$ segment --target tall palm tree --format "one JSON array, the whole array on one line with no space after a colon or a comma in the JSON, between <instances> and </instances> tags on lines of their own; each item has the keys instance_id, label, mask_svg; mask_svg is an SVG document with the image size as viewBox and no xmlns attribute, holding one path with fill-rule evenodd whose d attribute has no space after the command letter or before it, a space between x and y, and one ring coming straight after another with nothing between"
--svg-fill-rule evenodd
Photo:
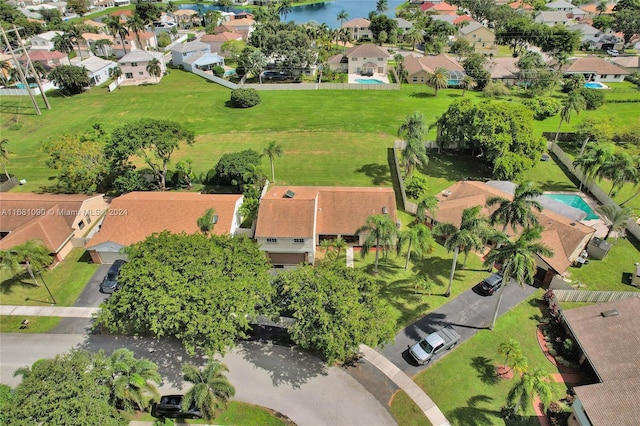
<instances>
[{"instance_id":1,"label":"tall palm tree","mask_svg":"<svg viewBox=\"0 0 640 426\"><path fill-rule=\"evenodd\" d=\"M509 340L500 344L498 348L498 353L505 357L504 364L514 370L514 365L515 363L519 370L523 367L521 358L523 358L521 346L519 342L513 338L509 338Z\"/></svg>"},{"instance_id":2,"label":"tall palm tree","mask_svg":"<svg viewBox=\"0 0 640 426\"><path fill-rule=\"evenodd\" d=\"M275 157L280 157L283 153L282 147L274 141L270 141L268 146L263 150L263 154L269 158L272 175L272 183L275 184L275 180L274 161Z\"/></svg>"},{"instance_id":3,"label":"tall palm tree","mask_svg":"<svg viewBox=\"0 0 640 426\"><path fill-rule=\"evenodd\" d=\"M109 367L111 371L112 379L112 397L116 406L122 406L125 410L130 412L136 409L143 410L147 408L151 399L158 399L160 396L156 386L161 383L162 378L157 369L157 365L150 361L145 359L136 359L132 351L124 347L113 352L109 359Z\"/></svg>"},{"instance_id":4,"label":"tall palm tree","mask_svg":"<svg viewBox=\"0 0 640 426\"><path fill-rule=\"evenodd\" d=\"M356 230L356 235L366 234L365 240L362 245L361 253L362 257L366 256L374 246L376 249L375 253L374 274L378 271L379 252L381 248L385 253L394 244L397 234L396 225L387 214L381 214L377 215L370 215L367 219L365 224Z\"/></svg>"},{"instance_id":5,"label":"tall palm tree","mask_svg":"<svg viewBox=\"0 0 640 426\"><path fill-rule=\"evenodd\" d=\"M336 259L338 259L342 250L347 248L347 244L343 238L342 237L338 237L331 241L331 247L336 250Z\"/></svg>"},{"instance_id":6,"label":"tall palm tree","mask_svg":"<svg viewBox=\"0 0 640 426\"><path fill-rule=\"evenodd\" d=\"M10 175L8 173L6 165L10 163L9 157L11 153L10 152L7 147L9 141L7 138L3 138L0 142L0 163L2 166L5 175L6 175L8 181L10 179Z\"/></svg>"},{"instance_id":7,"label":"tall palm tree","mask_svg":"<svg viewBox=\"0 0 640 426\"><path fill-rule=\"evenodd\" d=\"M613 144L597 144L592 146L588 146L585 152L574 160L573 165L581 168L585 176L585 182L587 185L593 182L597 176L601 176L601 169L610 162L614 155L615 147ZM582 180L579 188L582 190Z\"/></svg>"},{"instance_id":8,"label":"tall palm tree","mask_svg":"<svg viewBox=\"0 0 640 426\"><path fill-rule=\"evenodd\" d=\"M182 366L183 375L185 380L193 384L193 387L186 392L183 401L183 410L187 411L193 402L200 411L206 420L214 420L218 410L226 406L227 402L235 395L235 388L230 383L225 375L228 369L224 364L215 360L207 362L203 370L192 364L187 363Z\"/></svg>"},{"instance_id":9,"label":"tall palm tree","mask_svg":"<svg viewBox=\"0 0 640 426\"><path fill-rule=\"evenodd\" d=\"M634 210L630 207L626 206L624 207L620 207L615 204L608 204L606 205L598 206L597 211L606 217L608 221L608 231L604 239L606 240L610 235L613 232L619 233L625 229L629 220L634 216Z\"/></svg>"},{"instance_id":10,"label":"tall palm tree","mask_svg":"<svg viewBox=\"0 0 640 426\"><path fill-rule=\"evenodd\" d=\"M137 14L127 20L127 28L131 31L133 31L136 37L136 40L138 44L138 49L144 50L140 37L140 33L144 32L146 28L146 24Z\"/></svg>"},{"instance_id":11,"label":"tall palm tree","mask_svg":"<svg viewBox=\"0 0 640 426\"><path fill-rule=\"evenodd\" d=\"M405 243L408 244L404 269L407 271L411 254L413 254L419 257L432 253L435 245L433 237L429 229L424 224L420 223L403 232L399 233L397 249L399 255Z\"/></svg>"},{"instance_id":12,"label":"tall palm tree","mask_svg":"<svg viewBox=\"0 0 640 426\"><path fill-rule=\"evenodd\" d=\"M328 257L329 251L333 249L333 241L330 239L325 239L320 242L320 246L324 251L324 258L328 260Z\"/></svg>"},{"instance_id":13,"label":"tall palm tree","mask_svg":"<svg viewBox=\"0 0 640 426\"><path fill-rule=\"evenodd\" d=\"M498 223L503 223L502 233L506 233L509 224L515 233L517 226L526 227L536 226L538 221L533 211L534 210L541 212L543 208L541 204L534 199L542 195L542 191L535 187L532 182L524 182L516 187L512 201L502 197L498 196L490 197L486 203L487 208L497 204L500 206L490 215L490 222L493 226Z\"/></svg>"},{"instance_id":14,"label":"tall palm tree","mask_svg":"<svg viewBox=\"0 0 640 426\"><path fill-rule=\"evenodd\" d=\"M427 212L431 213L432 218L434 217L438 209L438 204L439 200L434 196L427 196L422 199L418 202L416 216L417 221L422 222L426 221L426 214Z\"/></svg>"},{"instance_id":15,"label":"tall palm tree","mask_svg":"<svg viewBox=\"0 0 640 426\"><path fill-rule=\"evenodd\" d=\"M424 122L424 116L417 112L406 117L404 122L398 130L398 136L403 136L406 142L405 148L403 154L405 170L405 176L409 176L417 165L427 166L429 160L427 156L423 140L427 132L427 127Z\"/></svg>"},{"instance_id":16,"label":"tall palm tree","mask_svg":"<svg viewBox=\"0 0 640 426\"><path fill-rule=\"evenodd\" d=\"M414 51L416 45L424 40L424 34L423 29L415 25L407 31L404 36L404 40L411 44L412 48L412 51Z\"/></svg>"},{"instance_id":17,"label":"tall palm tree","mask_svg":"<svg viewBox=\"0 0 640 426\"><path fill-rule=\"evenodd\" d=\"M600 176L611 180L612 185L608 193L609 196L611 196L623 187L626 182L636 182L638 179L638 170L636 162L632 156L625 152L621 151L614 154L600 169Z\"/></svg>"},{"instance_id":18,"label":"tall palm tree","mask_svg":"<svg viewBox=\"0 0 640 426\"><path fill-rule=\"evenodd\" d=\"M560 120L556 134L554 140L555 143L557 143L562 123L564 122L569 123L572 110L579 115L580 111L585 110L586 104L584 97L577 91L572 91L568 96L563 103L560 112Z\"/></svg>"},{"instance_id":19,"label":"tall palm tree","mask_svg":"<svg viewBox=\"0 0 640 426\"><path fill-rule=\"evenodd\" d=\"M343 23L347 21L349 16L348 12L344 9L340 11L337 16L337 20L341 23L340 24L342 28Z\"/></svg>"},{"instance_id":20,"label":"tall palm tree","mask_svg":"<svg viewBox=\"0 0 640 426\"><path fill-rule=\"evenodd\" d=\"M427 133L427 127L424 121L424 116L418 112L414 113L406 116L405 120L399 128L397 132L398 136L403 136L405 140L417 140L422 141Z\"/></svg>"},{"instance_id":21,"label":"tall palm tree","mask_svg":"<svg viewBox=\"0 0 640 426\"><path fill-rule=\"evenodd\" d=\"M0 251L0 265L10 269L14 274L22 269L22 264L24 264L24 268L37 286L39 285L35 277L34 271L38 272L47 267L51 264L52 260L49 249L39 240L30 240L22 244L15 246L5 251Z\"/></svg>"},{"instance_id":22,"label":"tall palm tree","mask_svg":"<svg viewBox=\"0 0 640 426\"><path fill-rule=\"evenodd\" d=\"M605 13L607 9L607 5L608 5L606 0L601 0L596 7L596 11L598 12L598 16L600 16L604 11Z\"/></svg>"},{"instance_id":23,"label":"tall palm tree","mask_svg":"<svg viewBox=\"0 0 640 426\"><path fill-rule=\"evenodd\" d=\"M106 25L108 30L112 36L120 38L122 49L126 55L126 50L125 39L129 34L128 28L121 23L119 17L110 15L106 17L103 21Z\"/></svg>"},{"instance_id":24,"label":"tall palm tree","mask_svg":"<svg viewBox=\"0 0 640 426\"><path fill-rule=\"evenodd\" d=\"M428 73L426 80L426 84L430 87L434 89L434 96L437 96L439 89L444 89L448 87L449 78L450 76L448 71L444 68L438 66L433 73Z\"/></svg>"},{"instance_id":25,"label":"tall palm tree","mask_svg":"<svg viewBox=\"0 0 640 426\"><path fill-rule=\"evenodd\" d=\"M536 263L535 256L540 255L549 257L554 254L548 247L536 241L540 239L541 227L526 228L516 241L505 239L501 245L491 250L486 257L484 264L486 266L497 264L502 264L502 269L503 281L496 304L491 324L490 329L494 328L502 298L503 298L504 290L512 278L522 287L526 283L533 283L534 278L536 271Z\"/></svg>"},{"instance_id":26,"label":"tall palm tree","mask_svg":"<svg viewBox=\"0 0 640 426\"><path fill-rule=\"evenodd\" d=\"M452 285L460 250L465 253L465 259L463 263L463 270L465 265L467 256L471 250L479 250L484 247L487 233L485 227L482 223L485 219L480 217L480 212L481 206L476 206L464 210L462 214L462 219L460 228L456 228L452 223L439 223L433 230L434 235L445 238L444 247L449 252L453 251L453 258L448 287L445 293L445 297L450 297Z\"/></svg>"},{"instance_id":27,"label":"tall palm tree","mask_svg":"<svg viewBox=\"0 0 640 426\"><path fill-rule=\"evenodd\" d=\"M472 90L477 87L477 83L475 79L469 75L465 75L465 76L460 82L458 86L460 88L463 90L462 97L464 97L467 90Z\"/></svg>"},{"instance_id":28,"label":"tall palm tree","mask_svg":"<svg viewBox=\"0 0 640 426\"><path fill-rule=\"evenodd\" d=\"M286 22L287 16L292 10L291 6L292 2L291 0L280 0L280 1L277 7L277 11L280 16L282 16L284 21Z\"/></svg>"},{"instance_id":29,"label":"tall palm tree","mask_svg":"<svg viewBox=\"0 0 640 426\"><path fill-rule=\"evenodd\" d=\"M197 219L197 225L201 232L205 235L209 235L213 230L215 226L215 220L216 216L215 214L216 212L214 208L210 208L205 211L202 217Z\"/></svg>"},{"instance_id":30,"label":"tall palm tree","mask_svg":"<svg viewBox=\"0 0 640 426\"><path fill-rule=\"evenodd\" d=\"M146 68L146 71L151 75L155 77L157 82L162 72L161 65L159 60L155 58L154 58L149 61L149 62Z\"/></svg>"},{"instance_id":31,"label":"tall palm tree","mask_svg":"<svg viewBox=\"0 0 640 426\"><path fill-rule=\"evenodd\" d=\"M514 412L525 412L528 406L536 395L540 398L544 408L548 406L551 401L552 393L548 375L541 367L537 367L530 371L524 372L521 377L521 380L515 384L509 392L507 399L508 405L514 408Z\"/></svg>"},{"instance_id":32,"label":"tall palm tree","mask_svg":"<svg viewBox=\"0 0 640 426\"><path fill-rule=\"evenodd\" d=\"M54 50L66 54L68 54L74 50L73 42L70 35L68 32L64 32L61 34L56 34L52 39Z\"/></svg>"},{"instance_id":33,"label":"tall palm tree","mask_svg":"<svg viewBox=\"0 0 640 426\"><path fill-rule=\"evenodd\" d=\"M121 70L120 66L116 66L116 67L109 69L109 77L115 80L119 79L122 75L122 68Z\"/></svg>"},{"instance_id":34,"label":"tall palm tree","mask_svg":"<svg viewBox=\"0 0 640 426\"><path fill-rule=\"evenodd\" d=\"M377 0L376 5L376 11L378 14L382 14L387 11L388 11L388 0Z\"/></svg>"}]
</instances>

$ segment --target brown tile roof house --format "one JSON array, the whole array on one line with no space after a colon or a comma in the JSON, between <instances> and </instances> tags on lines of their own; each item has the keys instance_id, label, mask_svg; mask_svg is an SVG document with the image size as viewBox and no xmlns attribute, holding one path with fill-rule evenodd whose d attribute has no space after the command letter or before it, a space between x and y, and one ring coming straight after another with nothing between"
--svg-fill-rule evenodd
<instances>
[{"instance_id":1,"label":"brown tile roof house","mask_svg":"<svg viewBox=\"0 0 640 426\"><path fill-rule=\"evenodd\" d=\"M572 417L569 424L601 426L634 426L640 424L640 411L637 406L640 395L640 317L640 298L633 297L628 299L567 310L562 311L565 321L585 356L585 360L597 375L600 383L574 387L577 398L572 407Z\"/></svg>"},{"instance_id":2,"label":"brown tile roof house","mask_svg":"<svg viewBox=\"0 0 640 426\"><path fill-rule=\"evenodd\" d=\"M83 236L105 211L108 205L102 195L91 196L77 195L42 194L20 193L0 193L0 250L6 250L31 240L38 240L48 247L57 261L61 261L73 247L73 238Z\"/></svg>"},{"instance_id":3,"label":"brown tile roof house","mask_svg":"<svg viewBox=\"0 0 640 426\"><path fill-rule=\"evenodd\" d=\"M256 228L255 237L261 247L269 256L274 265L295 265L302 262L314 263L315 257L315 247L324 239L333 239L340 236L349 244L361 245L360 238L355 236L356 230L366 223L367 216L386 213L395 221L396 217L395 194L392 188L328 187L297 187L273 186L261 199Z\"/></svg>"},{"instance_id":4,"label":"brown tile roof house","mask_svg":"<svg viewBox=\"0 0 640 426\"><path fill-rule=\"evenodd\" d=\"M446 69L450 74L449 81L460 81L464 76L464 68L453 58L445 54L433 55L429 55L418 57L412 54L408 54L404 59L403 66L407 73L407 79L409 83L424 84L428 75L434 73L435 69L440 68Z\"/></svg>"},{"instance_id":5,"label":"brown tile roof house","mask_svg":"<svg viewBox=\"0 0 640 426\"><path fill-rule=\"evenodd\" d=\"M111 263L116 259L125 257L120 253L122 248L143 240L154 233L167 230L173 233L184 232L190 234L198 232L197 220L210 208L214 208L217 219L213 232L219 235L234 234L240 224L239 208L243 200L242 195L230 194L204 194L188 192L133 192L114 199L111 203L108 214L101 228L90 241L87 247L95 263Z\"/></svg>"},{"instance_id":6,"label":"brown tile roof house","mask_svg":"<svg viewBox=\"0 0 640 426\"><path fill-rule=\"evenodd\" d=\"M568 74L583 74L587 80L598 81L620 82L624 80L624 76L630 74L629 72L624 69L601 58L592 56L592 57L577 58L573 63L565 65L562 69L565 75Z\"/></svg>"},{"instance_id":7,"label":"brown tile roof house","mask_svg":"<svg viewBox=\"0 0 640 426\"><path fill-rule=\"evenodd\" d=\"M538 266L547 271L546 275L537 277L546 285L556 273L561 274L575 261L595 232L595 230L583 224L545 208L541 213L534 212L543 228L540 240L555 253L552 257L539 257ZM512 199L512 194L508 193L482 182L472 181L461 181L448 188L437 196L439 200L437 211L434 220L440 223L450 223L456 226L460 224L463 210L478 205L483 206L481 213L487 217L498 207L494 206L489 209L484 207L488 198L495 196ZM509 226L507 232L513 232Z\"/></svg>"},{"instance_id":8,"label":"brown tile roof house","mask_svg":"<svg viewBox=\"0 0 640 426\"><path fill-rule=\"evenodd\" d=\"M490 73L491 79L502 80L509 84L513 84L517 78L519 72L519 68L516 65L520 58L506 57L494 57L485 62L483 68Z\"/></svg>"}]
</instances>

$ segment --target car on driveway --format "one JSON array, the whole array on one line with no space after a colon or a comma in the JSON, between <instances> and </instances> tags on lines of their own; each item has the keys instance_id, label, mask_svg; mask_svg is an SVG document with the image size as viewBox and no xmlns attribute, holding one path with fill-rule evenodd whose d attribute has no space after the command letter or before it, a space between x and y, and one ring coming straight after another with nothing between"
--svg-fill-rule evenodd
<instances>
[{"instance_id":1,"label":"car on driveway","mask_svg":"<svg viewBox=\"0 0 640 426\"><path fill-rule=\"evenodd\" d=\"M432 333L413 345L409 347L409 353L420 366L428 363L439 353L445 350L449 350L455 346L461 337L452 327L448 326L438 331Z\"/></svg>"},{"instance_id":2,"label":"car on driveway","mask_svg":"<svg viewBox=\"0 0 640 426\"><path fill-rule=\"evenodd\" d=\"M199 419L203 417L202 413L196 408L193 402L188 411L183 411L182 407L183 395L166 395L161 397L159 402L152 407L152 416L159 418L184 418Z\"/></svg>"},{"instance_id":3,"label":"car on driveway","mask_svg":"<svg viewBox=\"0 0 640 426\"><path fill-rule=\"evenodd\" d=\"M289 77L286 73L277 71L264 71L262 74L262 78L263 80L274 81L280 81L288 79Z\"/></svg>"},{"instance_id":4,"label":"car on driveway","mask_svg":"<svg viewBox=\"0 0 640 426\"><path fill-rule=\"evenodd\" d=\"M488 277L483 280L479 285L478 290L482 295L489 296L494 294L497 289L499 289L502 283L503 279L502 275L499 273L495 273Z\"/></svg>"},{"instance_id":5,"label":"car on driveway","mask_svg":"<svg viewBox=\"0 0 640 426\"><path fill-rule=\"evenodd\" d=\"M118 279L121 267L127 262L124 260L118 259L112 264L103 280L100 285L100 292L109 294L112 293L120 288L120 283L119 285Z\"/></svg>"},{"instance_id":6,"label":"car on driveway","mask_svg":"<svg viewBox=\"0 0 640 426\"><path fill-rule=\"evenodd\" d=\"M607 53L611 56L619 56L619 54L618 50L613 49L609 49L608 51L607 49Z\"/></svg>"}]
</instances>

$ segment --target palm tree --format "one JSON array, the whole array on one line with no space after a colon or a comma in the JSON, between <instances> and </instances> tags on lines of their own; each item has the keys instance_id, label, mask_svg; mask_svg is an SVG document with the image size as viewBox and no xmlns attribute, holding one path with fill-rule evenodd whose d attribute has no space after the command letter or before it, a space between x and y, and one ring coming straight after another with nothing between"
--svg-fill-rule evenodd
<instances>
[{"instance_id":1,"label":"palm tree","mask_svg":"<svg viewBox=\"0 0 640 426\"><path fill-rule=\"evenodd\" d=\"M340 11L337 16L337 20L341 23L340 24L342 28L343 23L347 21L349 16L348 12L344 9Z\"/></svg>"},{"instance_id":2,"label":"palm tree","mask_svg":"<svg viewBox=\"0 0 640 426\"><path fill-rule=\"evenodd\" d=\"M106 25L109 31L113 37L119 37L125 54L126 52L125 38L129 35L129 31L126 26L122 25L118 16L110 16L112 15L106 17L103 21Z\"/></svg>"},{"instance_id":3,"label":"palm tree","mask_svg":"<svg viewBox=\"0 0 640 426\"><path fill-rule=\"evenodd\" d=\"M526 358L523 356L520 343L516 340L510 337L509 340L500 344L498 348L498 353L505 357L504 365L511 367L512 370L515 369L521 372L525 371L527 362Z\"/></svg>"},{"instance_id":4,"label":"palm tree","mask_svg":"<svg viewBox=\"0 0 640 426\"><path fill-rule=\"evenodd\" d=\"M619 233L625 229L629 220L634 216L634 210L630 207L620 207L615 204L608 204L606 205L598 206L597 211L606 217L609 223L608 226L608 231L604 239L606 240L610 235L613 232Z\"/></svg>"},{"instance_id":5,"label":"palm tree","mask_svg":"<svg viewBox=\"0 0 640 426\"><path fill-rule=\"evenodd\" d=\"M538 221L532 210L542 211L543 207L535 198L540 197L543 193L530 182L524 182L516 187L512 201L502 197L498 196L490 197L486 203L487 208L497 204L500 206L490 215L490 223L494 225L498 223L503 223L502 233L506 233L509 224L515 233L516 226L529 227L537 225Z\"/></svg>"},{"instance_id":6,"label":"palm tree","mask_svg":"<svg viewBox=\"0 0 640 426\"><path fill-rule=\"evenodd\" d=\"M403 154L405 170L405 176L410 176L414 169L417 165L426 166L429 160L426 154L426 148L423 141L424 137L427 132L427 128L424 122L424 116L417 112L406 117L404 122L398 130L398 135L404 137L406 144Z\"/></svg>"},{"instance_id":7,"label":"palm tree","mask_svg":"<svg viewBox=\"0 0 640 426\"><path fill-rule=\"evenodd\" d=\"M432 253L434 248L435 242L429 229L424 224L420 223L399 234L397 249L399 255L404 244L408 243L405 265L404 269L407 270L408 268L410 257L412 253L419 257Z\"/></svg>"},{"instance_id":8,"label":"palm tree","mask_svg":"<svg viewBox=\"0 0 640 426\"><path fill-rule=\"evenodd\" d=\"M10 152L7 147L9 141L7 138L3 138L0 142L0 163L8 180L10 179L10 175L9 175L6 167L9 162L10 162L9 157L11 153Z\"/></svg>"},{"instance_id":9,"label":"palm tree","mask_svg":"<svg viewBox=\"0 0 640 426\"><path fill-rule=\"evenodd\" d=\"M403 81L403 75L404 71L403 69L404 57L401 53L396 53L394 56L394 60L396 64L397 73L400 85Z\"/></svg>"},{"instance_id":10,"label":"palm tree","mask_svg":"<svg viewBox=\"0 0 640 426\"><path fill-rule=\"evenodd\" d=\"M418 112L406 116L405 120L399 128L397 132L398 136L403 136L405 140L417 140L422 141L424 137L427 132L427 128L424 121L424 116Z\"/></svg>"},{"instance_id":11,"label":"palm tree","mask_svg":"<svg viewBox=\"0 0 640 426\"><path fill-rule=\"evenodd\" d=\"M288 13L292 12L291 4L291 0L280 0L280 1L277 7L277 11L279 15L283 16L284 21L286 21Z\"/></svg>"},{"instance_id":12,"label":"palm tree","mask_svg":"<svg viewBox=\"0 0 640 426\"><path fill-rule=\"evenodd\" d=\"M366 234L366 238L362 245L361 253L362 257L366 256L374 246L376 249L375 254L374 273L378 272L379 250L381 249L386 252L393 244L397 234L396 225L387 214L381 214L377 215L371 215L366 219L366 224L357 229L355 234L358 236L362 234Z\"/></svg>"},{"instance_id":13,"label":"palm tree","mask_svg":"<svg viewBox=\"0 0 640 426\"><path fill-rule=\"evenodd\" d=\"M417 207L416 217L417 221L422 222L426 221L426 212L431 213L431 217L435 219L435 214L437 213L439 200L434 196L427 196L419 201Z\"/></svg>"},{"instance_id":14,"label":"palm tree","mask_svg":"<svg viewBox=\"0 0 640 426\"><path fill-rule=\"evenodd\" d=\"M462 269L464 269L468 254L472 250L481 250L484 246L487 233L486 226L486 221L480 215L481 206L475 206L464 210L462 214L462 221L459 229L452 224L448 223L441 223L436 226L433 231L434 235L445 238L444 247L449 252L454 252L448 287L445 293L445 297L450 297L452 285L460 250L465 253L465 257Z\"/></svg>"},{"instance_id":15,"label":"palm tree","mask_svg":"<svg viewBox=\"0 0 640 426\"><path fill-rule=\"evenodd\" d=\"M526 283L533 283L534 278L536 271L536 264L535 255L551 257L553 253L549 248L538 242L542 227L538 227L526 228L517 240L513 241L505 239L502 245L491 250L486 257L484 264L486 266L497 264L502 264L502 269L503 281L496 304L495 309L490 327L491 331L494 328L505 287L507 286L512 278L522 287Z\"/></svg>"},{"instance_id":16,"label":"palm tree","mask_svg":"<svg viewBox=\"0 0 640 426\"><path fill-rule=\"evenodd\" d=\"M202 217L197 219L197 225L201 232L205 235L209 235L213 230L217 221L216 212L214 208L210 208L205 211Z\"/></svg>"},{"instance_id":17,"label":"palm tree","mask_svg":"<svg viewBox=\"0 0 640 426\"><path fill-rule=\"evenodd\" d=\"M274 160L275 157L280 157L283 153L282 147L274 141L270 141L268 146L263 150L263 154L269 158L272 174L272 183L275 184Z\"/></svg>"},{"instance_id":18,"label":"palm tree","mask_svg":"<svg viewBox=\"0 0 640 426\"><path fill-rule=\"evenodd\" d=\"M445 68L439 67L434 70L434 73L429 73L426 80L426 84L434 89L434 96L437 96L438 90L447 88L450 76L448 71Z\"/></svg>"},{"instance_id":19,"label":"palm tree","mask_svg":"<svg viewBox=\"0 0 640 426\"><path fill-rule=\"evenodd\" d=\"M424 142L417 140L407 140L405 148L403 152L403 158L405 169L405 177L409 177L418 165L424 167L429 163L429 159L426 153L426 148Z\"/></svg>"},{"instance_id":20,"label":"palm tree","mask_svg":"<svg viewBox=\"0 0 640 426\"><path fill-rule=\"evenodd\" d=\"M564 122L569 123L570 121L571 111L575 111L579 115L580 111L584 110L586 106L585 99L578 91L574 91L569 93L568 97L563 103L560 112L560 120L556 134L554 140L555 143L557 143L562 123Z\"/></svg>"},{"instance_id":21,"label":"palm tree","mask_svg":"<svg viewBox=\"0 0 640 426\"><path fill-rule=\"evenodd\" d=\"M585 183L589 184L593 182L597 176L601 176L601 170L603 166L610 162L614 154L615 146L612 144L596 144L598 145L588 146L584 153L574 160L573 165L581 168L585 176ZM582 180L579 188L582 190Z\"/></svg>"},{"instance_id":22,"label":"palm tree","mask_svg":"<svg viewBox=\"0 0 640 426\"><path fill-rule=\"evenodd\" d=\"M508 405L513 408L515 412L525 412L528 404L532 402L533 398L537 395L540 399L545 409L551 401L552 393L548 375L541 367L536 367L531 371L523 373L521 379L510 391L507 398Z\"/></svg>"},{"instance_id":23,"label":"palm tree","mask_svg":"<svg viewBox=\"0 0 640 426\"><path fill-rule=\"evenodd\" d=\"M347 248L347 244L343 238L341 237L337 237L337 238L331 241L331 247L336 250L336 259L338 259L342 250Z\"/></svg>"},{"instance_id":24,"label":"palm tree","mask_svg":"<svg viewBox=\"0 0 640 426\"><path fill-rule=\"evenodd\" d=\"M156 77L156 82L158 82L158 78L159 78L162 72L161 65L159 60L155 58L154 58L149 61L149 62L146 68L146 71L151 75Z\"/></svg>"},{"instance_id":25,"label":"palm tree","mask_svg":"<svg viewBox=\"0 0 640 426\"><path fill-rule=\"evenodd\" d=\"M122 406L125 410L130 412L136 409L143 410L147 408L151 399L158 399L160 395L157 389L156 385L162 382L162 378L157 370L157 365L150 361L145 359L136 359L132 351L124 347L113 352L109 359L109 366L111 370L112 380L112 397L116 406Z\"/></svg>"},{"instance_id":26,"label":"palm tree","mask_svg":"<svg viewBox=\"0 0 640 426\"><path fill-rule=\"evenodd\" d=\"M332 250L333 246L333 241L330 239L325 239L320 242L320 246L324 251L324 258L327 259L328 257L329 251Z\"/></svg>"},{"instance_id":27,"label":"palm tree","mask_svg":"<svg viewBox=\"0 0 640 426\"><path fill-rule=\"evenodd\" d=\"M114 80L118 80L122 75L122 69L119 67L121 66L116 66L116 67L109 69L109 77L113 79Z\"/></svg>"},{"instance_id":28,"label":"palm tree","mask_svg":"<svg viewBox=\"0 0 640 426\"><path fill-rule=\"evenodd\" d=\"M388 0L377 0L376 5L376 11L378 14L382 14L387 11L388 11Z\"/></svg>"},{"instance_id":29,"label":"palm tree","mask_svg":"<svg viewBox=\"0 0 640 426\"><path fill-rule=\"evenodd\" d=\"M460 82L458 86L460 88L463 90L462 97L464 97L467 90L472 90L477 87L477 83L475 79L469 75L465 75L465 76Z\"/></svg>"},{"instance_id":30,"label":"palm tree","mask_svg":"<svg viewBox=\"0 0 640 426\"><path fill-rule=\"evenodd\" d=\"M144 50L142 45L140 37L140 33L145 31L146 27L145 23L137 14L127 20L127 26L129 30L135 32L136 40L138 44L138 49Z\"/></svg>"},{"instance_id":31,"label":"palm tree","mask_svg":"<svg viewBox=\"0 0 640 426\"><path fill-rule=\"evenodd\" d=\"M49 249L39 240L30 240L22 244L15 246L5 251L0 251L0 264L4 267L9 268L14 274L22 269L21 264L24 264L24 267L37 287L39 285L35 277L34 271L38 272L47 267L51 264L52 260Z\"/></svg>"},{"instance_id":32,"label":"palm tree","mask_svg":"<svg viewBox=\"0 0 640 426\"><path fill-rule=\"evenodd\" d=\"M602 13L607 11L607 1L605 0L601 0L596 7L596 11L598 12L598 16L600 16Z\"/></svg>"},{"instance_id":33,"label":"palm tree","mask_svg":"<svg viewBox=\"0 0 640 426\"><path fill-rule=\"evenodd\" d=\"M235 390L234 386L230 384L224 373L228 372L228 368L223 363L213 360L208 362L202 370L194 365L187 363L182 366L183 375L185 380L193 384L193 387L186 392L183 401L183 410L187 411L193 403L200 411L206 420L214 420L218 410L226 406L227 402L235 395Z\"/></svg>"},{"instance_id":34,"label":"palm tree","mask_svg":"<svg viewBox=\"0 0 640 426\"><path fill-rule=\"evenodd\" d=\"M623 151L615 153L600 169L599 175L611 180L612 185L608 193L610 197L620 189L628 182L636 182L638 178L638 170L637 165L633 157Z\"/></svg>"},{"instance_id":35,"label":"palm tree","mask_svg":"<svg viewBox=\"0 0 640 426\"><path fill-rule=\"evenodd\" d=\"M404 36L404 40L412 45L412 51L414 51L416 44L422 42L424 39L424 34L422 29L417 26L414 26L408 30Z\"/></svg>"}]
</instances>

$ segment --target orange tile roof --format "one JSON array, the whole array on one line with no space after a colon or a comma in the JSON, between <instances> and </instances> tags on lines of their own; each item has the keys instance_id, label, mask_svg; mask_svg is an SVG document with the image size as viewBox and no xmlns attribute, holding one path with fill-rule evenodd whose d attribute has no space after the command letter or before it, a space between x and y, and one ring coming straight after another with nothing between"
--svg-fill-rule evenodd
<instances>
[{"instance_id":1,"label":"orange tile roof","mask_svg":"<svg viewBox=\"0 0 640 426\"><path fill-rule=\"evenodd\" d=\"M616 74L621 75L626 75L631 73L601 58L592 56L588 57L578 58L571 64L566 65L562 70L566 73L588 73L593 72L602 75Z\"/></svg>"},{"instance_id":2,"label":"orange tile roof","mask_svg":"<svg viewBox=\"0 0 640 426\"><path fill-rule=\"evenodd\" d=\"M215 34L207 34L202 37L200 41L205 43L208 42L217 42L221 41L223 42L233 40L241 40L243 35L237 32L226 31L221 33Z\"/></svg>"},{"instance_id":3,"label":"orange tile roof","mask_svg":"<svg viewBox=\"0 0 640 426\"><path fill-rule=\"evenodd\" d=\"M255 24L255 20L248 18L242 18L238 19L234 19L226 22L223 24L228 27L236 27L249 26Z\"/></svg>"},{"instance_id":4,"label":"orange tile roof","mask_svg":"<svg viewBox=\"0 0 640 426\"><path fill-rule=\"evenodd\" d=\"M369 20L362 18L354 18L354 19L347 21L342 24L342 28L367 28L369 27L371 22Z\"/></svg>"},{"instance_id":5,"label":"orange tile roof","mask_svg":"<svg viewBox=\"0 0 640 426\"><path fill-rule=\"evenodd\" d=\"M133 192L114 199L110 206L110 211L123 214L107 215L101 229L89 242L88 249L104 242L112 242L125 246L141 241L154 233L167 230L173 233L179 233L184 232L190 234L198 232L197 220L210 208L214 208L219 218L213 232L219 235L229 234L233 223L236 203L241 199L243 195L231 194L204 194L189 192Z\"/></svg>"},{"instance_id":6,"label":"orange tile roof","mask_svg":"<svg viewBox=\"0 0 640 426\"><path fill-rule=\"evenodd\" d=\"M522 2L524 1L518 0L517 1L507 4L513 9L517 9L521 8L525 10L531 10L534 8L529 4Z\"/></svg>"}]
</instances>

